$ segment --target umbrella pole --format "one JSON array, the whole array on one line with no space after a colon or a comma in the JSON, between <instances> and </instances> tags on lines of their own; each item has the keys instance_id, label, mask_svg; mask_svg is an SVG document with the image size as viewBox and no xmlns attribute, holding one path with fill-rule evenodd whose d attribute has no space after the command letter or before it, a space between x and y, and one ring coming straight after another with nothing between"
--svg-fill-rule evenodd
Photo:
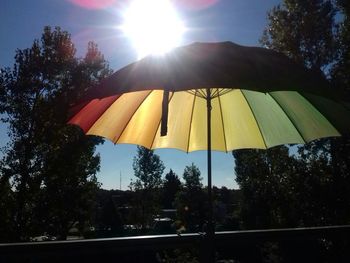
<instances>
[{"instance_id":1,"label":"umbrella pole","mask_svg":"<svg viewBox=\"0 0 350 263\"><path fill-rule=\"evenodd\" d=\"M207 113L207 161L208 183L207 189L208 193L208 219L207 230L208 246L208 251L210 254L208 258L210 262L214 262L215 255L214 244L214 238L215 232L213 218L213 209L212 186L212 177L211 172L212 174L211 160L212 162L211 153L211 112L212 108L211 103L211 99L210 88L206 88Z\"/></svg>"}]
</instances>

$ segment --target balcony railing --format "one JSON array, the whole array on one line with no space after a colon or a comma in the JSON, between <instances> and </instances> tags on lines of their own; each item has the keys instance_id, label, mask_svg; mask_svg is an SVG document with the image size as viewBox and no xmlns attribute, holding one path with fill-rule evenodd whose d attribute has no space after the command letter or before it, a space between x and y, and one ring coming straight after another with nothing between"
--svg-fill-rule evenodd
<instances>
[{"instance_id":1,"label":"balcony railing","mask_svg":"<svg viewBox=\"0 0 350 263\"><path fill-rule=\"evenodd\" d=\"M143 236L63 241L0 244L0 262L128 262L159 262L160 258L169 251L170 255L175 250L188 252L201 261L207 260L205 255L207 247L205 235L198 233L193 234L171 235ZM289 262L322 262L323 258L327 262L350 262L350 225L337 226L302 228L287 229L257 230L221 232L216 232L214 242L217 257L223 259L234 259L240 262L261 262L265 252L278 248L281 254L288 254ZM320 243L324 249L320 252L319 247Z\"/></svg>"}]
</instances>

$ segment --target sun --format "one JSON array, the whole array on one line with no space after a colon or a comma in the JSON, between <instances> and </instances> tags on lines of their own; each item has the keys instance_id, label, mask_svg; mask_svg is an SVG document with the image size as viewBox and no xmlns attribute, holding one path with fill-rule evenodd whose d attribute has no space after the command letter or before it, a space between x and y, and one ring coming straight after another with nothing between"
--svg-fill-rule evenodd
<instances>
[{"instance_id":1,"label":"sun","mask_svg":"<svg viewBox=\"0 0 350 263\"><path fill-rule=\"evenodd\" d=\"M130 40L138 54L139 58L141 58L149 54L163 54L175 47L181 44L184 31L185 33L185 28L184 24L179 17L174 8L168 0L133 0L123 14L124 21L121 28L124 33Z\"/></svg>"}]
</instances>

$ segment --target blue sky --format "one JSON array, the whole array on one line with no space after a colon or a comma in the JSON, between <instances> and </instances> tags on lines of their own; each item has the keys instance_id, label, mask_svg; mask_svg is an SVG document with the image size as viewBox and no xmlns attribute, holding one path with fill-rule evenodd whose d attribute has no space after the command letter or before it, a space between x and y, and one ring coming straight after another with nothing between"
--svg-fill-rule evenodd
<instances>
[{"instance_id":1,"label":"blue sky","mask_svg":"<svg viewBox=\"0 0 350 263\"><path fill-rule=\"evenodd\" d=\"M13 66L16 48L21 49L30 47L34 39L40 38L43 31L44 26L59 26L70 33L77 49L77 55L82 57L86 49L88 41L95 41L113 70L117 70L137 59L137 52L131 48L131 44L116 27L121 24L122 13L129 0L99 0L105 4L105 8L92 8L91 4L97 3L97 0L37 0L33 1L15 0L1 0L0 17L0 67ZM273 0L176 0L177 11L188 29L184 37L183 44L199 41L231 41L244 45L258 45L258 41L266 24L266 12L281 1ZM122 189L126 189L133 177L132 160L136 153L136 145L115 145L107 141L97 149L101 156L101 170L98 175L98 179L105 189L115 189L120 187L119 177L122 173ZM185 166L194 163L199 167L204 178L203 183L206 184L206 151L200 151L187 154L180 151L167 149L155 150L166 166L165 173L171 168L181 177ZM220 187L236 188L234 170L234 161L231 153L213 152L213 184ZM0 147L4 146L7 140L5 124L0 124Z\"/></svg>"}]
</instances>

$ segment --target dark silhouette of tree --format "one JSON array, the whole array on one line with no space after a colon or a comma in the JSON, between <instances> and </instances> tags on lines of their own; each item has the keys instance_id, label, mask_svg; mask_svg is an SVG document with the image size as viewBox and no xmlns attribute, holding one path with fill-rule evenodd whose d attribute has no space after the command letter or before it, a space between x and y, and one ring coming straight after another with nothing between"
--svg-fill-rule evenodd
<instances>
[{"instance_id":1,"label":"dark silhouette of tree","mask_svg":"<svg viewBox=\"0 0 350 263\"><path fill-rule=\"evenodd\" d=\"M348 193L350 189L349 178L349 154L350 148L349 137L321 139L298 147L298 152L290 158L281 147L274 148L266 152L249 150L235 151L237 180L241 187L243 196L241 208L245 226L263 228L267 227L308 226L338 224L347 224L350 220L349 205L350 201ZM335 1L319 0L313 1L291 0L284 0L281 4L273 8L268 14L268 25L260 42L265 46L284 53L296 61L315 71L323 71L333 85L334 91L346 94L346 83L348 83L349 47L349 25L348 21L349 7L346 1ZM286 262L308 261L329 262L335 262L334 256L336 249L339 244L335 241L326 241L326 243L316 242L294 254L302 244L283 244L273 253L279 253ZM335 18L338 11L337 6L344 14L337 17L342 22L336 22ZM324 255L319 258L307 258L311 255Z\"/></svg>"},{"instance_id":2,"label":"dark silhouette of tree","mask_svg":"<svg viewBox=\"0 0 350 263\"><path fill-rule=\"evenodd\" d=\"M334 33L334 28L335 24L334 19L336 13L332 1L324 0L307 1L297 0L284 0L283 2L272 9L268 14L268 25L263 34L260 42L265 46L277 50L284 53L298 62L316 70L322 69L329 65L335 59L336 43L336 36Z\"/></svg>"},{"instance_id":3,"label":"dark silhouette of tree","mask_svg":"<svg viewBox=\"0 0 350 263\"><path fill-rule=\"evenodd\" d=\"M238 206L241 200L240 194L240 190L230 189L224 186L220 188L213 186L213 194L214 218L216 231L220 231L237 230L239 229L239 222L240 220Z\"/></svg>"},{"instance_id":4,"label":"dark silhouette of tree","mask_svg":"<svg viewBox=\"0 0 350 263\"><path fill-rule=\"evenodd\" d=\"M345 95L348 100L350 97L350 6L347 0L337 0L336 4L340 14L344 18L339 24L338 34L339 38L337 40L337 62L333 66L331 71L332 81L336 88L344 90Z\"/></svg>"},{"instance_id":5,"label":"dark silhouette of tree","mask_svg":"<svg viewBox=\"0 0 350 263\"><path fill-rule=\"evenodd\" d=\"M163 182L163 195L162 199L163 207L166 208L174 208L174 203L177 192L180 191L181 187L181 182L179 178L176 173L174 173L171 168L170 170L165 176L165 178Z\"/></svg>"},{"instance_id":6,"label":"dark silhouette of tree","mask_svg":"<svg viewBox=\"0 0 350 263\"><path fill-rule=\"evenodd\" d=\"M89 43L86 57L78 60L75 56L75 49L69 34L57 27L53 30L46 26L40 40L35 40L30 48L16 51L15 63L12 69L6 68L1 70L0 80L0 107L4 121L8 124L10 141L4 151L3 164L1 168L1 181L5 183L10 179L13 198L14 212L11 216L15 226L15 240L26 240L31 236L55 229L57 235L64 239L71 225L78 221L82 224L88 220L94 197L98 184L95 175L99 168L99 156L94 154L95 146L103 140L92 137L86 137L79 128L66 125L70 106L79 100L80 96L90 87L94 85L109 73L108 65L94 43Z\"/></svg>"},{"instance_id":7,"label":"dark silhouette of tree","mask_svg":"<svg viewBox=\"0 0 350 263\"><path fill-rule=\"evenodd\" d=\"M190 190L197 190L201 189L203 185L202 184L201 182L203 178L199 175L201 175L199 168L193 163L189 166L186 166L184 170L183 177L183 178L185 181L185 187Z\"/></svg>"},{"instance_id":8,"label":"dark silhouette of tree","mask_svg":"<svg viewBox=\"0 0 350 263\"><path fill-rule=\"evenodd\" d=\"M109 196L102 205L101 210L101 215L99 223L100 230L101 230L108 236L116 236L121 235L122 231L123 231L122 227L121 216L116 205L113 201L113 196Z\"/></svg>"},{"instance_id":9,"label":"dark silhouette of tree","mask_svg":"<svg viewBox=\"0 0 350 263\"><path fill-rule=\"evenodd\" d=\"M334 188L331 190L332 196L334 211L333 218L337 220L334 221L335 224L348 224L350 220L350 198L348 194L350 190L350 136L348 135L333 139L332 138L330 151L331 157L332 172L334 175ZM338 49L336 62L332 65L331 74L331 81L335 89L343 91L344 99L350 102L350 6L348 1L339 0L335 2L339 10L340 15L343 19L339 24L337 44Z\"/></svg>"},{"instance_id":10,"label":"dark silhouette of tree","mask_svg":"<svg viewBox=\"0 0 350 263\"><path fill-rule=\"evenodd\" d=\"M132 203L133 195L134 193L130 191L115 190L111 190L99 189L97 193L96 201L97 203L95 212L95 216L93 224L96 228L95 237L113 237L128 234L126 229L124 229L124 225L130 225L134 224L133 218L129 218L129 214Z\"/></svg>"},{"instance_id":11,"label":"dark silhouette of tree","mask_svg":"<svg viewBox=\"0 0 350 263\"><path fill-rule=\"evenodd\" d=\"M154 151L138 145L137 150L137 154L134 158L133 163L134 174L137 179L132 185L137 189L146 189L146 190L158 188L161 186L162 182L161 176L165 168L163 164L158 155L154 154Z\"/></svg>"},{"instance_id":12,"label":"dark silhouette of tree","mask_svg":"<svg viewBox=\"0 0 350 263\"><path fill-rule=\"evenodd\" d=\"M138 145L137 150L137 154L134 158L133 163L134 174L137 179L130 184L131 190L135 191L135 199L133 204L134 208L134 216L138 218L138 222L145 228L151 223L152 217L156 215L160 208L160 189L162 185L162 181L161 177L163 172L165 168L163 164L158 155L154 154L154 151Z\"/></svg>"},{"instance_id":13,"label":"dark silhouette of tree","mask_svg":"<svg viewBox=\"0 0 350 263\"><path fill-rule=\"evenodd\" d=\"M241 215L244 223L244 227L249 229L253 228L257 229L264 228L293 227L297 226L296 210L298 205L297 201L293 195L294 182L297 164L296 160L289 156L289 151L285 145L266 150L238 150L233 152L235 163L236 180L241 189L242 193Z\"/></svg>"},{"instance_id":14,"label":"dark silhouette of tree","mask_svg":"<svg viewBox=\"0 0 350 263\"><path fill-rule=\"evenodd\" d=\"M15 205L14 198L14 193L11 188L11 184L7 175L2 174L0 177L0 209L1 213L0 220L0 241L1 243L16 241L14 232L15 228L12 215L14 214ZM5 164L1 163L1 167Z\"/></svg>"},{"instance_id":15,"label":"dark silhouette of tree","mask_svg":"<svg viewBox=\"0 0 350 263\"><path fill-rule=\"evenodd\" d=\"M196 165L192 163L190 166L186 166L183 173L184 185L182 191L178 192L175 203L177 208L178 216L184 226L185 226L186 230L191 232L195 231L201 231L207 217L206 212L206 196L202 187L202 179L200 171Z\"/></svg>"},{"instance_id":16,"label":"dark silhouette of tree","mask_svg":"<svg viewBox=\"0 0 350 263\"><path fill-rule=\"evenodd\" d=\"M299 1L285 0L282 5L275 7L269 14L269 26L265 31L261 42L268 47L285 53L292 58L315 70L323 70L330 80L335 91L346 94L348 88L347 84L349 79L348 71L350 46L348 41L349 37L349 5L344 1ZM340 138L331 138L318 140L303 146L299 146L299 161L303 168L298 179L304 187L300 187L295 190L308 197L307 202L300 202L304 205L309 204L303 211L309 215L304 223L309 225L328 224L347 224L350 219L349 205L350 199L348 193L350 189L350 177L349 173L350 163L350 136L344 136ZM336 24L335 16L341 8L343 20ZM313 179L309 181L304 178ZM304 193L301 191L309 191Z\"/></svg>"}]
</instances>

